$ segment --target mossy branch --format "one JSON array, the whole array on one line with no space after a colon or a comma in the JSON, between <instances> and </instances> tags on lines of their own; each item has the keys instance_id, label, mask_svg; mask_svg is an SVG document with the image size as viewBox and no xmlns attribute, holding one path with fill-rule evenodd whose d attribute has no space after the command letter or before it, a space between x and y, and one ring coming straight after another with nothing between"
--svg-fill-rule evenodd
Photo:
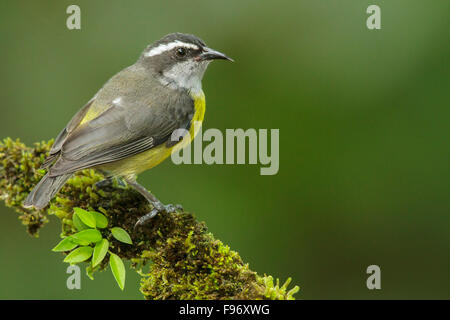
<instances>
[{"instance_id":1,"label":"mossy branch","mask_svg":"<svg viewBox=\"0 0 450 320\"><path fill-rule=\"evenodd\" d=\"M62 236L70 235L76 232L72 220L73 208L77 207L101 212L107 216L112 226L120 226L132 235L134 245L130 246L111 239L111 251L118 255L123 259L129 259L142 277L140 290L146 299L293 299L293 295L299 290L298 285L288 291L290 277L282 287L269 276L261 276L250 270L248 264L244 263L238 254L208 232L205 223L197 221L191 213L180 211L176 213L160 214L139 230L133 232L133 227L137 219L149 211L149 204L133 189L116 184L100 189L94 185L105 178L96 170L84 170L75 174L66 184L45 210L38 211L21 207L23 200L45 172L39 168L46 157L53 141L36 143L33 148L26 146L18 140L14 141L9 138L0 143L0 198L22 215L18 216L31 235L37 236L40 228L48 222L47 215L56 215L62 222ZM150 264L148 274L142 271L146 264Z\"/></svg>"}]
</instances>

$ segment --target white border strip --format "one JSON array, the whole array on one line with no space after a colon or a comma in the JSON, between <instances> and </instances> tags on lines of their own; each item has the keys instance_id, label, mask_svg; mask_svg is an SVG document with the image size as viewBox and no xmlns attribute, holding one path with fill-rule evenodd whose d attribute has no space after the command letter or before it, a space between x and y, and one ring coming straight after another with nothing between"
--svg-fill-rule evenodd
<instances>
[{"instance_id":1,"label":"white border strip","mask_svg":"<svg viewBox=\"0 0 450 320\"><path fill-rule=\"evenodd\" d=\"M181 47L190 48L195 50L199 50L198 46L190 43L185 43L178 40L165 44L162 44L152 49L144 55L148 57L149 57L161 54L162 53L174 49L172 48Z\"/></svg>"}]
</instances>

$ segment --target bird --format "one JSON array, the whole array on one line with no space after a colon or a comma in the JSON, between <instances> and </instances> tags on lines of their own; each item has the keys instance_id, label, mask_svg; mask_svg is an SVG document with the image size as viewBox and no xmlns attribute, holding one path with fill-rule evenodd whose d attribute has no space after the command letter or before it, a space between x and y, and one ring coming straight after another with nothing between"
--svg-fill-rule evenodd
<instances>
[{"instance_id":1,"label":"bird","mask_svg":"<svg viewBox=\"0 0 450 320\"><path fill-rule=\"evenodd\" d=\"M46 173L28 195L22 205L26 208L34 208L38 210L45 208L66 182L75 172L89 168L99 169L109 178L116 177L122 179L132 188L141 194L152 206L152 210L138 219L135 226L142 225L157 214L176 210L173 205L165 205L142 185L137 182L137 175L156 166L168 157L173 151L178 150L191 142L199 130L194 124L203 122L205 111L205 97L202 87L202 78L210 62L214 60L234 60L224 54L208 47L203 40L192 34L171 33L147 46L135 63L114 75L103 86L72 118L56 138L41 168L48 169ZM181 134L173 134L181 129Z\"/></svg>"}]
</instances>

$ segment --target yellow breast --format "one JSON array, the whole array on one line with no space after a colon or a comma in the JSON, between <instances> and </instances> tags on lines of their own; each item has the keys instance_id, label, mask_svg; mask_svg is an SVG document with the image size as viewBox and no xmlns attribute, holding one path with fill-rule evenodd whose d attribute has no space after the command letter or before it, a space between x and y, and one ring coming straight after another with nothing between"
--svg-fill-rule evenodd
<instances>
[{"instance_id":1,"label":"yellow breast","mask_svg":"<svg viewBox=\"0 0 450 320\"><path fill-rule=\"evenodd\" d=\"M171 153L176 151L190 144L199 131L202 122L204 118L206 104L205 103L205 97L203 92L201 90L200 94L194 95L192 97L194 101L194 107L195 111L192 119L190 128L189 129L190 139L184 139L179 143L174 146L168 148L165 143L142 153L130 157L119 161L101 166L102 169L113 173L114 174L128 177L132 177L157 165L171 155Z\"/></svg>"},{"instance_id":2,"label":"yellow breast","mask_svg":"<svg viewBox=\"0 0 450 320\"><path fill-rule=\"evenodd\" d=\"M189 129L190 140L188 139L183 139L181 142L170 148L165 149L170 150L169 155L172 151L176 151L183 148L189 144L195 137L198 133L204 118L205 108L205 97L203 91L198 95L193 95L192 97L194 101L194 107L195 111L193 117L191 121L191 125Z\"/></svg>"}]
</instances>

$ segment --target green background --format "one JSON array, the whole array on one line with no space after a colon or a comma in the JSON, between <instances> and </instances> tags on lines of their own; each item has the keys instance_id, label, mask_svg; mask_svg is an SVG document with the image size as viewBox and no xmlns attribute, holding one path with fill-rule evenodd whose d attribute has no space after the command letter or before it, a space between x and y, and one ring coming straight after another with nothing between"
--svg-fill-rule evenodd
<instances>
[{"instance_id":1,"label":"green background","mask_svg":"<svg viewBox=\"0 0 450 320\"><path fill-rule=\"evenodd\" d=\"M0 137L19 137L28 144L54 137L78 109L91 98L109 77L135 61L145 46L170 32L193 33L204 39L210 47L223 51L235 59L236 63L214 62L204 77L203 87L207 97L207 109L204 128L280 128L280 170L276 176L259 176L259 165L174 165L169 160L139 177L164 203L181 203L207 224L211 232L240 253L253 270L285 279L289 276L302 288L297 297L307 299L450 298L449 131L449 1L260 1L194 1L1 1L0 6L0 90L1 104ZM137 274L129 270L125 292L120 291L109 271L97 274L95 282L90 280L83 273L81 290L67 290L64 257L49 250L59 241L60 226L54 216L42 231L39 239L28 237L13 211L0 204L0 298L77 299L140 299ZM365 9L371 4L381 5L382 30L367 30ZM71 3L81 6L82 30L66 29L66 9ZM382 290L366 289L366 267L373 264L381 266Z\"/></svg>"}]
</instances>

